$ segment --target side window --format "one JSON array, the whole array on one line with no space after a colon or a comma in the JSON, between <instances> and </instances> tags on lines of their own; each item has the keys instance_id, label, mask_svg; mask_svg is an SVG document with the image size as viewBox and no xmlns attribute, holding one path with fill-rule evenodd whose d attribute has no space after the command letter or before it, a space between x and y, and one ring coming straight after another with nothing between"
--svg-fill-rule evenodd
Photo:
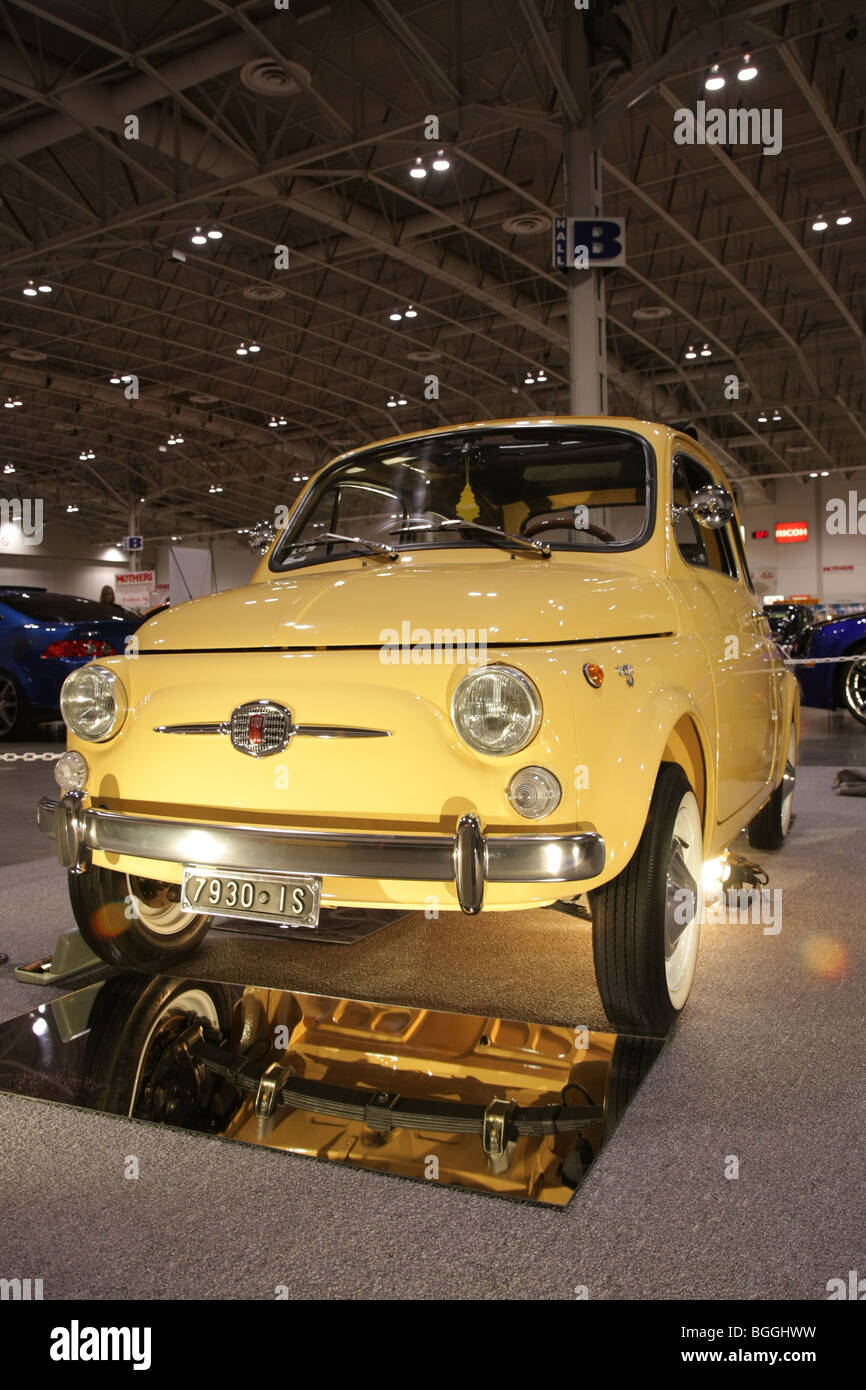
<instances>
[{"instance_id":1,"label":"side window","mask_svg":"<svg viewBox=\"0 0 866 1390\"><path fill-rule=\"evenodd\" d=\"M717 531L703 527L686 511L682 511L674 524L674 534L681 556L687 563L696 567L707 568L736 579L738 572L729 526ZM675 507L686 507L697 492L715 481L703 466L689 458L682 456L675 460L673 479L673 502Z\"/></svg>"}]
</instances>

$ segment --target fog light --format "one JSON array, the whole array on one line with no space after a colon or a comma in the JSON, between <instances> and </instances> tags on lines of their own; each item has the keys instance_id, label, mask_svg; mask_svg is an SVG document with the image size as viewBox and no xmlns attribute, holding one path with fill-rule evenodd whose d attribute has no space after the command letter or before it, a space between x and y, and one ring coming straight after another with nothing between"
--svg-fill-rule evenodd
<instances>
[{"instance_id":1,"label":"fog light","mask_svg":"<svg viewBox=\"0 0 866 1390\"><path fill-rule=\"evenodd\" d=\"M85 759L81 754L75 751L65 752L57 761L54 770L55 780L63 790L81 790L85 787L89 773L89 769Z\"/></svg>"},{"instance_id":2,"label":"fog light","mask_svg":"<svg viewBox=\"0 0 866 1390\"><path fill-rule=\"evenodd\" d=\"M550 771L538 766L529 766L516 773L509 784L508 793L509 800L519 814L525 817L535 819L543 817L556 809L561 799L561 787L556 777Z\"/></svg>"}]
</instances>

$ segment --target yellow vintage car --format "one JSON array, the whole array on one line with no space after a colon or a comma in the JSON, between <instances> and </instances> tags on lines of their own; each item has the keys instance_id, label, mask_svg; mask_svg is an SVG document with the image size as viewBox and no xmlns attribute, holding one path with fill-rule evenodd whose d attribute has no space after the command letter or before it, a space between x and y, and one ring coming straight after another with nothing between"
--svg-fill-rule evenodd
<instances>
[{"instance_id":1,"label":"yellow vintage car","mask_svg":"<svg viewBox=\"0 0 866 1390\"><path fill-rule=\"evenodd\" d=\"M39 827L55 837L80 931L95 951L111 964L163 970L198 946L213 916L249 917L314 931L322 908L341 907L464 912L535 908L588 895L598 986L610 1020L619 1030L658 1035L668 1030L692 987L702 912L702 869L747 825L753 846L777 849L790 827L799 725L798 684L782 663L750 580L733 499L713 458L688 434L637 419L560 417L475 423L392 438L342 455L311 479L248 585L171 608L143 625L130 653L90 663L68 677L61 696L70 742L56 769L63 796L38 805Z\"/></svg>"}]
</instances>

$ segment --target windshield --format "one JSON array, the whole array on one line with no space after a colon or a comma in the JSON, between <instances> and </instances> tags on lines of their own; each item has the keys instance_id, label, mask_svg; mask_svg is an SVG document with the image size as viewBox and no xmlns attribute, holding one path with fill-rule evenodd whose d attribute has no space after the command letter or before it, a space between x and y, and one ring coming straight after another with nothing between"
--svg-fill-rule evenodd
<instances>
[{"instance_id":1,"label":"windshield","mask_svg":"<svg viewBox=\"0 0 866 1390\"><path fill-rule=\"evenodd\" d=\"M371 541L385 550L480 547L497 541L482 529L490 528L561 551L618 551L643 543L652 529L652 451L646 440L620 428L560 426L552 427L511 427L470 430L406 440L366 450L325 471L299 515L295 516L271 555L270 569L280 571L348 556L372 553Z\"/></svg>"}]
</instances>

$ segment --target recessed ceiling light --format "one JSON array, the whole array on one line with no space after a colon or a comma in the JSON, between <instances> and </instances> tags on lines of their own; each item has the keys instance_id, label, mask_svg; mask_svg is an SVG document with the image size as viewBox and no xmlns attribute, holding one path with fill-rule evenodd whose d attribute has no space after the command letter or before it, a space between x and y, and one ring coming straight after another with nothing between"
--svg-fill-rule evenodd
<instances>
[{"instance_id":1,"label":"recessed ceiling light","mask_svg":"<svg viewBox=\"0 0 866 1390\"><path fill-rule=\"evenodd\" d=\"M665 305L649 305L645 306L638 306L633 311L633 318L642 321L648 322L661 320L671 315L671 309Z\"/></svg>"},{"instance_id":2,"label":"recessed ceiling light","mask_svg":"<svg viewBox=\"0 0 866 1390\"><path fill-rule=\"evenodd\" d=\"M510 217L503 221L502 229L507 235L520 236L538 235L548 230L552 224L549 217L543 214L535 212L525 212Z\"/></svg>"}]
</instances>

